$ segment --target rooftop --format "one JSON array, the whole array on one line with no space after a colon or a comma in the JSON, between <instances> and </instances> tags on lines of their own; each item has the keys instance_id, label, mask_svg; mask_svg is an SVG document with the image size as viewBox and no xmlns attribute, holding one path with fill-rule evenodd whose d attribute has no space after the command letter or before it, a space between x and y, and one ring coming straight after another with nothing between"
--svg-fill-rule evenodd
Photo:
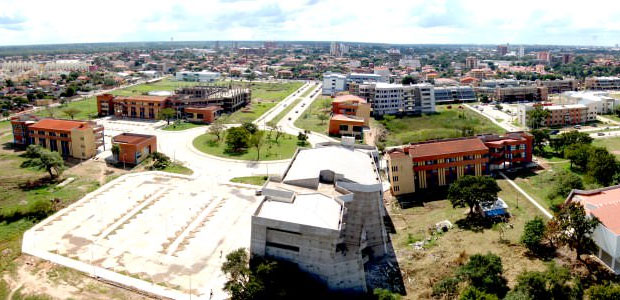
<instances>
[{"instance_id":1,"label":"rooftop","mask_svg":"<svg viewBox=\"0 0 620 300\"><path fill-rule=\"evenodd\" d=\"M68 131L75 128L84 127L92 127L87 123L89 122L72 120L54 119L43 119L39 121L28 127L35 130L39 129L46 130L64 130Z\"/></svg>"},{"instance_id":2,"label":"rooftop","mask_svg":"<svg viewBox=\"0 0 620 300\"><path fill-rule=\"evenodd\" d=\"M620 218L617 217L620 215L620 185L619 185L593 190L574 190L569 197L568 201L575 201L581 203L584 207L587 214L591 214L597 217L605 227L614 233L620 235Z\"/></svg>"},{"instance_id":3,"label":"rooftop","mask_svg":"<svg viewBox=\"0 0 620 300\"><path fill-rule=\"evenodd\" d=\"M152 135L137 134L131 133L123 133L113 137L112 140L113 142L131 144L138 144L147 140L151 138L152 138L156 137Z\"/></svg>"},{"instance_id":4,"label":"rooftop","mask_svg":"<svg viewBox=\"0 0 620 300\"><path fill-rule=\"evenodd\" d=\"M340 95L342 96L338 96L332 101L337 103L342 102L353 102L366 103L368 102L364 99L358 96L352 95Z\"/></svg>"},{"instance_id":5,"label":"rooftop","mask_svg":"<svg viewBox=\"0 0 620 300\"><path fill-rule=\"evenodd\" d=\"M291 164L283 179L285 183L298 180L313 179L319 178L321 171L328 170L332 171L338 174L342 174L347 180L362 184L376 184L380 183L379 176L376 172L374 160L367 151L341 146L329 146L309 149L301 149L297 154Z\"/></svg>"},{"instance_id":6,"label":"rooftop","mask_svg":"<svg viewBox=\"0 0 620 300\"><path fill-rule=\"evenodd\" d=\"M364 119L360 117L350 115L340 114L334 114L331 118L331 120L346 121L357 122L364 123Z\"/></svg>"},{"instance_id":7,"label":"rooftop","mask_svg":"<svg viewBox=\"0 0 620 300\"><path fill-rule=\"evenodd\" d=\"M169 98L165 96L151 96L141 95L138 95L134 96L118 96L117 95L116 100L138 101L159 102L163 102L165 101Z\"/></svg>"},{"instance_id":8,"label":"rooftop","mask_svg":"<svg viewBox=\"0 0 620 300\"><path fill-rule=\"evenodd\" d=\"M471 138L428 142L413 144L409 145L409 153L411 157L420 157L444 155L448 154L469 152L478 151L488 151L488 149L480 139L476 137Z\"/></svg>"},{"instance_id":9,"label":"rooftop","mask_svg":"<svg viewBox=\"0 0 620 300\"><path fill-rule=\"evenodd\" d=\"M285 202L268 199L265 200L256 215L260 217L287 222L336 230L339 230L343 205L332 198L320 193L313 193L311 194L305 194L297 195L292 202Z\"/></svg>"}]
</instances>

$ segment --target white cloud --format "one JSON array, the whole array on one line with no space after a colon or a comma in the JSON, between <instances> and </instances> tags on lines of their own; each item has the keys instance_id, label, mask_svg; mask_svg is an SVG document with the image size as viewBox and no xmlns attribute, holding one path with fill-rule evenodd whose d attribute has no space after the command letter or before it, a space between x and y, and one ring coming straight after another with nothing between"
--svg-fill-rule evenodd
<instances>
[{"instance_id":1,"label":"white cloud","mask_svg":"<svg viewBox=\"0 0 620 300\"><path fill-rule=\"evenodd\" d=\"M562 1L525 0L517 2L483 0L475 1L453 0L435 1L405 0L401 1L307 0L246 0L166 1L124 0L92 1L64 0L60 1L0 0L0 45L168 40L172 37L176 40L329 40L399 43L462 43L493 44L497 43L526 44L611 45L620 42L620 20L616 17L620 12L620 6L614 2L593 0L578 6Z\"/></svg>"}]
</instances>

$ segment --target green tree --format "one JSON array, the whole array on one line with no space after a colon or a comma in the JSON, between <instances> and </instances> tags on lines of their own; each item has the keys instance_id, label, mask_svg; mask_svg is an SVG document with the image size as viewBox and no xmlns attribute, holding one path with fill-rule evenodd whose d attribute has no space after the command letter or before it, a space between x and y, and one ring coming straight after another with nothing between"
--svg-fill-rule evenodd
<instances>
[{"instance_id":1,"label":"green tree","mask_svg":"<svg viewBox=\"0 0 620 300\"><path fill-rule=\"evenodd\" d=\"M541 107L540 105L536 105L532 110L527 111L526 115L527 123L528 127L535 129L539 128L544 121L550 116L550 111Z\"/></svg>"},{"instance_id":2,"label":"green tree","mask_svg":"<svg viewBox=\"0 0 620 300\"><path fill-rule=\"evenodd\" d=\"M467 206L470 208L469 215L473 215L473 209L476 205L484 203L493 203L497 198L497 193L501 190L493 178L488 176L477 176L465 175L451 184L448 190L448 197L453 207L463 207Z\"/></svg>"},{"instance_id":3,"label":"green tree","mask_svg":"<svg viewBox=\"0 0 620 300\"><path fill-rule=\"evenodd\" d=\"M616 106L614 109L614 113L619 117L620 117L620 106Z\"/></svg>"},{"instance_id":4,"label":"green tree","mask_svg":"<svg viewBox=\"0 0 620 300\"><path fill-rule=\"evenodd\" d=\"M119 158L120 150L120 146L117 144L113 144L111 148L111 152L112 152L114 158L118 160Z\"/></svg>"},{"instance_id":5,"label":"green tree","mask_svg":"<svg viewBox=\"0 0 620 300\"><path fill-rule=\"evenodd\" d=\"M585 171L592 148L592 146L588 144L572 144L564 149L564 157L570 160L571 168L574 166L578 167L580 170Z\"/></svg>"},{"instance_id":6,"label":"green tree","mask_svg":"<svg viewBox=\"0 0 620 300\"><path fill-rule=\"evenodd\" d=\"M534 149L536 149L539 154L544 154L544 150L545 142L547 142L550 138L549 134L547 130L539 129L535 129L530 132L533 136L533 145Z\"/></svg>"},{"instance_id":7,"label":"green tree","mask_svg":"<svg viewBox=\"0 0 620 300\"><path fill-rule=\"evenodd\" d=\"M620 285L616 284L608 284L606 285L595 285L589 288L586 292L590 300L615 300L620 299Z\"/></svg>"},{"instance_id":8,"label":"green tree","mask_svg":"<svg viewBox=\"0 0 620 300\"><path fill-rule=\"evenodd\" d=\"M414 84L415 82L415 80L412 76L408 75L407 75L402 78L401 82L403 85L407 85Z\"/></svg>"},{"instance_id":9,"label":"green tree","mask_svg":"<svg viewBox=\"0 0 620 300\"><path fill-rule=\"evenodd\" d=\"M242 126L249 134L253 134L257 132L258 130L258 128L254 123L250 122L244 122L242 125Z\"/></svg>"},{"instance_id":10,"label":"green tree","mask_svg":"<svg viewBox=\"0 0 620 300\"><path fill-rule=\"evenodd\" d=\"M562 267L558 267L555 263L551 263L544 272L530 271L521 272L517 278L517 283L513 289L506 298L515 299L514 294L519 294L526 295L529 297L521 299L583 299L583 291L578 278L573 278L569 269Z\"/></svg>"},{"instance_id":11,"label":"green tree","mask_svg":"<svg viewBox=\"0 0 620 300\"><path fill-rule=\"evenodd\" d=\"M459 292L459 287L460 279L453 277L448 277L444 278L433 285L432 292L432 296L436 298L451 299L455 299Z\"/></svg>"},{"instance_id":12,"label":"green tree","mask_svg":"<svg viewBox=\"0 0 620 300\"><path fill-rule=\"evenodd\" d=\"M52 179L57 177L61 175L65 168L64 161L58 152L52 152L37 145L30 145L28 149L26 155L31 158L22 164L23 167L32 167L40 169L47 171Z\"/></svg>"},{"instance_id":13,"label":"green tree","mask_svg":"<svg viewBox=\"0 0 620 300\"><path fill-rule=\"evenodd\" d=\"M247 252L244 248L240 248L226 255L226 260L222 265L221 269L226 275L228 277L223 289L230 293L232 299L254 299L254 294L260 289L265 288L259 286L250 284L251 272L249 268L249 258Z\"/></svg>"},{"instance_id":14,"label":"green tree","mask_svg":"<svg viewBox=\"0 0 620 300\"><path fill-rule=\"evenodd\" d=\"M581 260L581 254L590 253L597 248L590 236L601 222L594 216L586 216L585 210L581 204L575 202L571 202L562 206L559 212L556 213L555 218L548 222L547 229L559 245L565 245L576 251L576 259Z\"/></svg>"},{"instance_id":15,"label":"green tree","mask_svg":"<svg viewBox=\"0 0 620 300\"><path fill-rule=\"evenodd\" d=\"M503 276L503 267L500 256L490 253L484 254L486 255L478 254L472 255L467 263L459 268L456 273L459 278L467 282L472 286L483 292L503 297L508 290L507 281Z\"/></svg>"},{"instance_id":16,"label":"green tree","mask_svg":"<svg viewBox=\"0 0 620 300\"><path fill-rule=\"evenodd\" d=\"M250 133L243 127L231 127L226 132L226 138L225 140L227 147L226 151L230 152L234 152L238 153L248 147L249 137L250 139Z\"/></svg>"},{"instance_id":17,"label":"green tree","mask_svg":"<svg viewBox=\"0 0 620 300\"><path fill-rule=\"evenodd\" d=\"M614 175L618 172L618 163L614 155L610 153L606 148L599 147L595 147L590 153L587 164L587 174L591 177L595 179L599 184L606 186L610 184L613 180Z\"/></svg>"},{"instance_id":18,"label":"green tree","mask_svg":"<svg viewBox=\"0 0 620 300\"><path fill-rule=\"evenodd\" d=\"M459 298L459 300L498 300L498 296L484 292L472 286L468 286L462 293Z\"/></svg>"},{"instance_id":19,"label":"green tree","mask_svg":"<svg viewBox=\"0 0 620 300\"><path fill-rule=\"evenodd\" d=\"M317 114L317 118L322 122L320 123L321 125L325 124L325 120L326 121L329 119L329 115L328 114L324 112L321 112Z\"/></svg>"},{"instance_id":20,"label":"green tree","mask_svg":"<svg viewBox=\"0 0 620 300\"><path fill-rule=\"evenodd\" d=\"M373 296L374 294L376 300L397 300L401 299L401 295L400 294L394 293L389 290L380 288L377 288L373 290Z\"/></svg>"},{"instance_id":21,"label":"green tree","mask_svg":"<svg viewBox=\"0 0 620 300\"><path fill-rule=\"evenodd\" d=\"M543 219L537 216L533 219L527 222L524 227L523 233L520 240L529 250L535 253L540 249L541 245L545 232L545 223Z\"/></svg>"},{"instance_id":22,"label":"green tree","mask_svg":"<svg viewBox=\"0 0 620 300\"><path fill-rule=\"evenodd\" d=\"M81 112L82 111L76 108L67 108L63 110L63 113L72 119L74 119L75 116Z\"/></svg>"},{"instance_id":23,"label":"green tree","mask_svg":"<svg viewBox=\"0 0 620 300\"><path fill-rule=\"evenodd\" d=\"M264 144L265 140L264 137L264 131L258 131L253 134L251 134L249 139L248 141L248 145L255 148L257 152L257 156L256 160L260 160L260 150Z\"/></svg>"},{"instance_id":24,"label":"green tree","mask_svg":"<svg viewBox=\"0 0 620 300\"><path fill-rule=\"evenodd\" d=\"M221 124L212 124L213 125L210 125L208 131L207 129L207 133L211 134L215 136L216 136L217 141L218 143L221 139L221 137L225 130L225 126Z\"/></svg>"},{"instance_id":25,"label":"green tree","mask_svg":"<svg viewBox=\"0 0 620 300\"><path fill-rule=\"evenodd\" d=\"M171 160L168 156L163 153L159 152L155 152L151 154L151 156L153 160L154 161L152 166L153 168L158 170L162 170L166 168L172 163Z\"/></svg>"},{"instance_id":26,"label":"green tree","mask_svg":"<svg viewBox=\"0 0 620 300\"><path fill-rule=\"evenodd\" d=\"M307 145L308 136L307 134L303 132L299 132L297 137L299 146L300 145L303 146Z\"/></svg>"},{"instance_id":27,"label":"green tree","mask_svg":"<svg viewBox=\"0 0 620 300\"><path fill-rule=\"evenodd\" d=\"M567 170L561 170L553 176L554 180L554 183L551 189L547 195L548 200L552 200L558 198L565 199L568 195L573 189L583 189L584 187L582 179L574 173Z\"/></svg>"},{"instance_id":28,"label":"green tree","mask_svg":"<svg viewBox=\"0 0 620 300\"><path fill-rule=\"evenodd\" d=\"M176 111L172 108L164 108L159 112L158 117L161 120L165 120L167 121L167 125L170 125L170 120L176 116Z\"/></svg>"}]
</instances>

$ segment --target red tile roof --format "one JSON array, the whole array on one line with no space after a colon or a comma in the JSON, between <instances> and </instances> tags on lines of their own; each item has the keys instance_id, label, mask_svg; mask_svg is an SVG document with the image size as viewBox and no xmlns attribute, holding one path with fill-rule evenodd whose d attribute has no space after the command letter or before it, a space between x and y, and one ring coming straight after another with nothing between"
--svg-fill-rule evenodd
<instances>
[{"instance_id":1,"label":"red tile roof","mask_svg":"<svg viewBox=\"0 0 620 300\"><path fill-rule=\"evenodd\" d=\"M362 119L356 118L352 116L341 114L334 114L331 118L331 120L346 121L364 123L364 120Z\"/></svg>"},{"instance_id":2,"label":"red tile roof","mask_svg":"<svg viewBox=\"0 0 620 300\"><path fill-rule=\"evenodd\" d=\"M368 102L364 99L358 96L352 95L340 95L342 96L338 96L332 101L337 103L342 102L353 102L366 103Z\"/></svg>"},{"instance_id":3,"label":"red tile roof","mask_svg":"<svg viewBox=\"0 0 620 300\"><path fill-rule=\"evenodd\" d=\"M142 95L139 95L135 96L119 96L114 99L117 100L136 101L157 102L163 102L167 100L169 98L166 96L152 96Z\"/></svg>"},{"instance_id":4,"label":"red tile roof","mask_svg":"<svg viewBox=\"0 0 620 300\"><path fill-rule=\"evenodd\" d=\"M620 208L620 186L613 186L615 187L603 188L598 190L584 191L575 191L572 196L568 201L575 201L581 203L584 207L587 214L591 214L597 217L605 227L616 234L620 235Z\"/></svg>"},{"instance_id":5,"label":"red tile roof","mask_svg":"<svg viewBox=\"0 0 620 300\"><path fill-rule=\"evenodd\" d=\"M121 134L113 137L112 141L114 142L132 144L138 144L142 142L155 137L156 136L150 135L135 134L129 133L123 133Z\"/></svg>"},{"instance_id":6,"label":"red tile roof","mask_svg":"<svg viewBox=\"0 0 620 300\"><path fill-rule=\"evenodd\" d=\"M488 151L488 149L481 140L473 136L472 138L453 140L414 144L408 145L409 153L412 158L453 154L478 151Z\"/></svg>"},{"instance_id":7,"label":"red tile roof","mask_svg":"<svg viewBox=\"0 0 620 300\"><path fill-rule=\"evenodd\" d=\"M70 120L54 119L43 119L29 126L29 129L36 130L60 130L69 131L75 128L84 127L91 127L87 122L83 121Z\"/></svg>"}]
</instances>

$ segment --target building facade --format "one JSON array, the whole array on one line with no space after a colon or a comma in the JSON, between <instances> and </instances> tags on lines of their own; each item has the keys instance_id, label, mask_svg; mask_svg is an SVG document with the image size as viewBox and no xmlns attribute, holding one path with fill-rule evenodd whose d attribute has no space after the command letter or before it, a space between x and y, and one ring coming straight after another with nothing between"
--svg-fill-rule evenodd
<instances>
[{"instance_id":1,"label":"building facade","mask_svg":"<svg viewBox=\"0 0 620 300\"><path fill-rule=\"evenodd\" d=\"M434 87L429 84L418 84L410 85L379 83L365 83L358 85L352 84L349 90L350 92L367 100L371 106L373 116L393 115L400 114L409 115L413 114L430 113L435 112L435 108Z\"/></svg>"},{"instance_id":2,"label":"building facade","mask_svg":"<svg viewBox=\"0 0 620 300\"><path fill-rule=\"evenodd\" d=\"M11 118L14 139L14 143L19 146L38 145L51 151L58 152L64 157L71 157L81 159L89 159L97 154L99 147L104 146L104 141L103 134L104 128L91 121L84 121L44 118L41 118L29 115L23 115Z\"/></svg>"},{"instance_id":3,"label":"building facade","mask_svg":"<svg viewBox=\"0 0 620 300\"><path fill-rule=\"evenodd\" d=\"M97 96L97 104L99 116L108 116L112 115L117 117L128 118L151 119L157 119L161 110L170 106L170 98L163 96L147 96L143 95L131 96L115 96L111 94L103 94Z\"/></svg>"},{"instance_id":4,"label":"building facade","mask_svg":"<svg viewBox=\"0 0 620 300\"><path fill-rule=\"evenodd\" d=\"M589 111L587 106L580 104L554 105L550 103L528 103L526 104L519 104L517 111L517 117L521 125L528 126L529 119L528 112L539 106L550 112L549 117L543 121L541 125L548 126L565 126L583 124L596 120L596 111Z\"/></svg>"},{"instance_id":5,"label":"building facade","mask_svg":"<svg viewBox=\"0 0 620 300\"><path fill-rule=\"evenodd\" d=\"M182 81L205 82L214 82L220 79L220 73L216 72L201 71L197 72L189 71L180 71L176 73L175 80Z\"/></svg>"},{"instance_id":6,"label":"building facade","mask_svg":"<svg viewBox=\"0 0 620 300\"><path fill-rule=\"evenodd\" d=\"M554 94L563 93L569 91L576 91L578 87L578 82L574 79L565 79L561 80L537 80L536 83L538 86L542 86L546 87L549 94Z\"/></svg>"},{"instance_id":7,"label":"building facade","mask_svg":"<svg viewBox=\"0 0 620 300\"><path fill-rule=\"evenodd\" d=\"M620 90L620 77L591 77L585 79L585 88L588 90Z\"/></svg>"},{"instance_id":8,"label":"building facade","mask_svg":"<svg viewBox=\"0 0 620 300\"><path fill-rule=\"evenodd\" d=\"M316 277L333 290L363 292L367 291L366 267L381 260L387 252L388 239L383 220L385 213L382 195L381 181L377 167L377 148L358 145L319 144L316 148L298 150L284 174L279 177L271 177L262 189L263 200L252 217L251 244L250 248L252 257L269 257L294 263L302 270Z\"/></svg>"},{"instance_id":9,"label":"building facade","mask_svg":"<svg viewBox=\"0 0 620 300\"><path fill-rule=\"evenodd\" d=\"M333 73L324 73L323 78L322 95L334 95L339 92L346 91L347 87L347 78L345 75Z\"/></svg>"},{"instance_id":10,"label":"building facade","mask_svg":"<svg viewBox=\"0 0 620 300\"><path fill-rule=\"evenodd\" d=\"M473 102L477 100L474 90L471 86L440 86L442 87L434 86L434 92L435 104L455 103L466 102Z\"/></svg>"},{"instance_id":11,"label":"building facade","mask_svg":"<svg viewBox=\"0 0 620 300\"><path fill-rule=\"evenodd\" d=\"M352 95L343 95L335 98L332 102L332 115L329 121L328 131L330 135L349 136L354 136L357 138L362 138L363 134L363 129L369 127L370 113L370 106L364 98Z\"/></svg>"},{"instance_id":12,"label":"building facade","mask_svg":"<svg viewBox=\"0 0 620 300\"><path fill-rule=\"evenodd\" d=\"M140 163L152 153L157 151L157 138L153 135L149 135L129 133L122 133L122 134L112 137L112 145L118 147L119 151L118 155L115 157L119 162L136 165Z\"/></svg>"},{"instance_id":13,"label":"building facade","mask_svg":"<svg viewBox=\"0 0 620 300\"><path fill-rule=\"evenodd\" d=\"M389 150L386 156L388 176L391 184L391 191L396 196L436 187L447 186L459 178L466 175L480 176L489 174L490 171L526 166L532 162L532 136L524 132L510 132L502 136L496 135L482 135L474 137L428 141L419 143L413 143L402 147Z\"/></svg>"},{"instance_id":14,"label":"building facade","mask_svg":"<svg viewBox=\"0 0 620 300\"><path fill-rule=\"evenodd\" d=\"M211 124L216 120L220 113L222 109L218 106L208 106L204 107L185 107L184 110L185 117L187 121L195 123L200 123Z\"/></svg>"}]
</instances>

